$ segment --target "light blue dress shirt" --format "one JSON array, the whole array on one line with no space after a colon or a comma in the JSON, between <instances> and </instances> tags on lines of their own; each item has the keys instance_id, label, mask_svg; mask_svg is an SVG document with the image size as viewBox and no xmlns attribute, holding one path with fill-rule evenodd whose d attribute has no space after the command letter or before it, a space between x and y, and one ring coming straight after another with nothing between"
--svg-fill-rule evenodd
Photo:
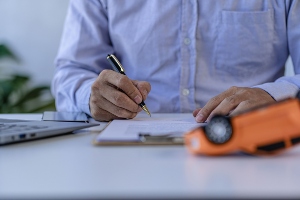
<instances>
[{"instance_id":1,"label":"light blue dress shirt","mask_svg":"<svg viewBox=\"0 0 300 200\"><path fill-rule=\"evenodd\" d=\"M219 0L215 1L205 0L111 0L106 1L94 0L71 0L60 47L56 61L56 70L52 84L52 92L56 99L56 103L58 111L83 111L90 114L89 105L89 100L92 84L103 69L112 69L106 59L107 54L115 54L123 65L129 78L136 80L142 80L150 82L152 89L145 103L151 112L190 112L199 107L203 107L210 98L233 86L262 88L277 100L295 96L300 86L300 1L270 0ZM290 54L296 75L292 77L283 77L285 62Z\"/></svg>"}]
</instances>

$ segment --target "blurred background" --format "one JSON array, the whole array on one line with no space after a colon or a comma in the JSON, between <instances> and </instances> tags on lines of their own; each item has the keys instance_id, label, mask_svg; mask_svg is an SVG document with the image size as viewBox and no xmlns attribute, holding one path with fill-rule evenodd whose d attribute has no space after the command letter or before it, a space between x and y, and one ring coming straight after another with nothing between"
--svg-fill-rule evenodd
<instances>
[{"instance_id":1,"label":"blurred background","mask_svg":"<svg viewBox=\"0 0 300 200\"><path fill-rule=\"evenodd\" d=\"M39 112L46 110L54 110L53 98L51 101L51 96L47 87L49 87L54 73L54 59L58 49L69 0L51 0L47 1L35 0L0 0L0 84L0 113Z\"/></svg>"},{"instance_id":2,"label":"blurred background","mask_svg":"<svg viewBox=\"0 0 300 200\"><path fill-rule=\"evenodd\" d=\"M0 43L6 43L14 52L20 58L21 62L18 68L21 70L32 74L33 81L38 84L50 83L54 71L53 62L57 52L61 35L62 33L64 20L67 12L68 0L8 0L0 0Z\"/></svg>"},{"instance_id":3,"label":"blurred background","mask_svg":"<svg viewBox=\"0 0 300 200\"><path fill-rule=\"evenodd\" d=\"M58 49L69 0L0 0L0 46L0 75L0 113L5 113L40 112L44 110L54 110L54 102L48 90L54 73L54 60ZM286 75L293 75L292 63L289 58L287 64ZM5 49L9 46L9 50Z\"/></svg>"}]
</instances>

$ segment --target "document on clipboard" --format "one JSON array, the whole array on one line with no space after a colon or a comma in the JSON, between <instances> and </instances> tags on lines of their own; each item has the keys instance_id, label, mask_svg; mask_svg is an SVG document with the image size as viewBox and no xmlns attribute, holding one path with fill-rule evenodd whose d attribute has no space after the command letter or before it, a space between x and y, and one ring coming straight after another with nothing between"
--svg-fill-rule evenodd
<instances>
[{"instance_id":1,"label":"document on clipboard","mask_svg":"<svg viewBox=\"0 0 300 200\"><path fill-rule=\"evenodd\" d=\"M133 119L125 120L114 120L95 138L94 143L96 145L150 145L181 145L184 143L183 139L183 135L190 130L199 126L204 125L204 123L196 123L194 118L191 113L186 113L182 114L178 113L174 114L153 114L151 118L147 116L142 114Z\"/></svg>"}]
</instances>

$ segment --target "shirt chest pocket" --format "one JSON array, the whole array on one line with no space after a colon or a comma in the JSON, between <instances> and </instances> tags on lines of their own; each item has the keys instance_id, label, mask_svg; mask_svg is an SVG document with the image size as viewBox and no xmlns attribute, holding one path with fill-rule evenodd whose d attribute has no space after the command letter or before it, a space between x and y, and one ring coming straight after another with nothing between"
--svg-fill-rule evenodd
<instances>
[{"instance_id":1,"label":"shirt chest pocket","mask_svg":"<svg viewBox=\"0 0 300 200\"><path fill-rule=\"evenodd\" d=\"M272 53L272 46L274 35L274 26L273 11L269 10L267 11L246 12L226 11L222 11L220 21L217 28L216 39L216 43L214 57L215 68L217 73L238 79L243 80L251 77L265 69L266 60L270 60L268 58Z\"/></svg>"}]
</instances>

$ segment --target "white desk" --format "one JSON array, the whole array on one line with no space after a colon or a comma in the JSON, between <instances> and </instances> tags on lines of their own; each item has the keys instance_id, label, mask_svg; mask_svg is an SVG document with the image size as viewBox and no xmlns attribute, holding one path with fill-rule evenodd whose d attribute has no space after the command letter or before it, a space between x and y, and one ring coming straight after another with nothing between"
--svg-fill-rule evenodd
<instances>
[{"instance_id":1,"label":"white desk","mask_svg":"<svg viewBox=\"0 0 300 200\"><path fill-rule=\"evenodd\" d=\"M300 197L300 147L295 148L279 156L266 158L237 155L222 157L197 157L189 154L184 147L177 146L169 147L96 147L91 144L92 139L96 136L96 133L85 132L77 134L69 135L0 147L0 199L13 198L80 198L84 199L91 198L154 198L158 197L181 198L228 198L251 197ZM41 119L41 115L0 115L0 118Z\"/></svg>"}]
</instances>

